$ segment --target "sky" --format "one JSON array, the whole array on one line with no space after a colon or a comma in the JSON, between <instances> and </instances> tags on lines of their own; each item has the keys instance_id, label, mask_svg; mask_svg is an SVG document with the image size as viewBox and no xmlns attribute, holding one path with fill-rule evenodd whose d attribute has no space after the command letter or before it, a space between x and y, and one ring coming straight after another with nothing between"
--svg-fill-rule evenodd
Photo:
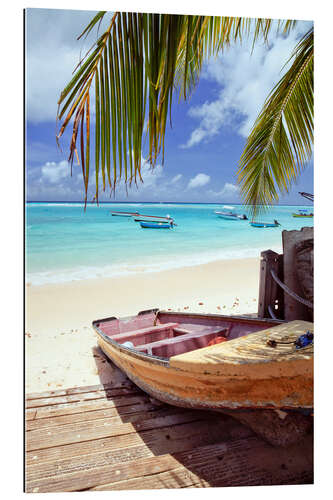
<instances>
[{"instance_id":1,"label":"sky","mask_svg":"<svg viewBox=\"0 0 333 500\"><path fill-rule=\"evenodd\" d=\"M168 127L166 134L164 165L160 160L153 171L143 159L143 183L126 191L125 186L120 184L114 197L100 191L100 201L160 201L183 202L238 203L242 201L237 183L237 166L249 132L269 92L282 76L282 69L299 39L311 26L310 21L299 21L296 29L287 37L272 35L269 45L257 44L253 52L251 42L246 40L227 50L204 65L199 83L189 99L185 102L174 98L172 113L172 127ZM61 201L82 201L84 197L81 167L74 163L72 177L67 160L68 154L68 141L62 141L62 151L57 147L55 138L57 130L56 117L58 99L61 91L71 78L74 67L96 38L96 32L85 41L76 41L77 37L94 15L95 11L36 9L28 9L26 13L26 34L25 49L26 71L26 200ZM313 160L311 160L288 194L280 196L280 204L307 204L306 200L299 195L298 191L313 192ZM93 198L94 181L92 177L88 200Z\"/></svg>"}]
</instances>

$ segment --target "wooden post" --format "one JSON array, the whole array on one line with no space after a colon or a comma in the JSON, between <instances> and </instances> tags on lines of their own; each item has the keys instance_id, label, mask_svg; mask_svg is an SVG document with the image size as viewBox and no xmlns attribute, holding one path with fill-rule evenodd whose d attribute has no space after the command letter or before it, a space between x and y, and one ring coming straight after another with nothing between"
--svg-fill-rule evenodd
<instances>
[{"instance_id":1,"label":"wooden post","mask_svg":"<svg viewBox=\"0 0 333 500\"><path fill-rule=\"evenodd\" d=\"M259 291L258 312L258 317L263 318L267 318L271 317L268 310L268 306L270 306L274 309L278 294L277 285L271 275L272 268L278 276L279 274L279 260L280 262L279 254L271 250L261 252L260 277Z\"/></svg>"},{"instance_id":2,"label":"wooden post","mask_svg":"<svg viewBox=\"0 0 333 500\"><path fill-rule=\"evenodd\" d=\"M287 287L300 296L304 298L304 293L301 286L297 272L296 255L296 245L301 242L307 240L313 240L314 236L313 231L313 227L304 227L300 230L282 231L282 238L284 261L284 277L283 281ZM309 321L313 321L313 311L303 304L296 300L287 293L284 293L284 319L290 321L294 319L303 319Z\"/></svg>"}]
</instances>

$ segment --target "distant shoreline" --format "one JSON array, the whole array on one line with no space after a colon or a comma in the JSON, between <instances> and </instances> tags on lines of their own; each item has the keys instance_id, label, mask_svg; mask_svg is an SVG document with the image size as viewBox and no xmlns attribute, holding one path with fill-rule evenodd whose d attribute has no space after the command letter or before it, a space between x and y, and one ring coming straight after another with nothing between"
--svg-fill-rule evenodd
<instances>
[{"instance_id":1,"label":"distant shoreline","mask_svg":"<svg viewBox=\"0 0 333 500\"><path fill-rule=\"evenodd\" d=\"M162 205L166 204L181 205L218 205L216 206L227 205L244 206L244 204L237 202L188 202L162 201L131 201L116 201L112 202L108 201L99 201L99 205L102 204L116 205L121 204L127 205L128 204L143 204ZM84 205L84 201L62 200L28 200L24 203L28 204L33 203L52 203L56 204L69 203L73 204ZM279 203L273 206L284 206L288 207L309 206L313 206L313 203L308 203L304 202L306 203L290 204ZM97 202L91 202L87 201L87 205L97 205Z\"/></svg>"}]
</instances>

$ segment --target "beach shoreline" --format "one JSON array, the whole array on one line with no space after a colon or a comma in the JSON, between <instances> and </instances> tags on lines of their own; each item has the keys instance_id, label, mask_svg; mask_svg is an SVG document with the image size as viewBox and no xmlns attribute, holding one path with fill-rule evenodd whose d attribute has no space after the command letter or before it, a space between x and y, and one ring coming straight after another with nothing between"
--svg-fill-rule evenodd
<instances>
[{"instance_id":1,"label":"beach shoreline","mask_svg":"<svg viewBox=\"0 0 333 500\"><path fill-rule=\"evenodd\" d=\"M93 279L42 285L26 285L25 345L26 367L25 380L27 393L87 385L94 385L107 382L112 379L112 366L103 359L97 348L97 340L91 324L94 320L112 316L120 317L134 315L142 310L154 308L168 310L222 314L256 314L258 307L259 275L260 257L243 259L223 260L195 266L190 266L166 271L141 273L110 278Z\"/></svg>"}]
</instances>

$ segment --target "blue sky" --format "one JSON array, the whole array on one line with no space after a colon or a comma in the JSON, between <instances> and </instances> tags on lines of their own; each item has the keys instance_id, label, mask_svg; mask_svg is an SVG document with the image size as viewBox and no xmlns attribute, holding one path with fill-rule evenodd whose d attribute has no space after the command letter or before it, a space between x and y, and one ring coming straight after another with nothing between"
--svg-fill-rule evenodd
<instances>
[{"instance_id":1,"label":"blue sky","mask_svg":"<svg viewBox=\"0 0 333 500\"><path fill-rule=\"evenodd\" d=\"M199 84L188 101L184 102L175 97L172 112L172 128L168 128L166 135L164 167L160 161L153 172L146 164L143 168L144 183L129 190L127 195L124 187L121 183L114 198L100 192L100 201L169 201L233 203L241 202L236 179L237 165L250 129L268 93L281 76L281 70L301 34L306 32L311 23L299 21L297 29L292 32L288 38L272 36L269 48L259 43L251 56L251 44L246 41L229 49L223 55L209 61L204 67ZM94 15L94 11L28 9L26 19L26 188L27 200L70 200L83 201L83 184L80 167L74 164L72 178L67 160L69 143L65 139L62 143L62 152L55 146L57 101L61 91L70 79L72 71L82 55L92 44L94 37L79 43L76 38ZM313 163L311 160L288 195L281 196L280 203L289 204L307 203L299 196L298 191L313 192ZM88 200L92 198L94 189L92 177Z\"/></svg>"}]
</instances>

